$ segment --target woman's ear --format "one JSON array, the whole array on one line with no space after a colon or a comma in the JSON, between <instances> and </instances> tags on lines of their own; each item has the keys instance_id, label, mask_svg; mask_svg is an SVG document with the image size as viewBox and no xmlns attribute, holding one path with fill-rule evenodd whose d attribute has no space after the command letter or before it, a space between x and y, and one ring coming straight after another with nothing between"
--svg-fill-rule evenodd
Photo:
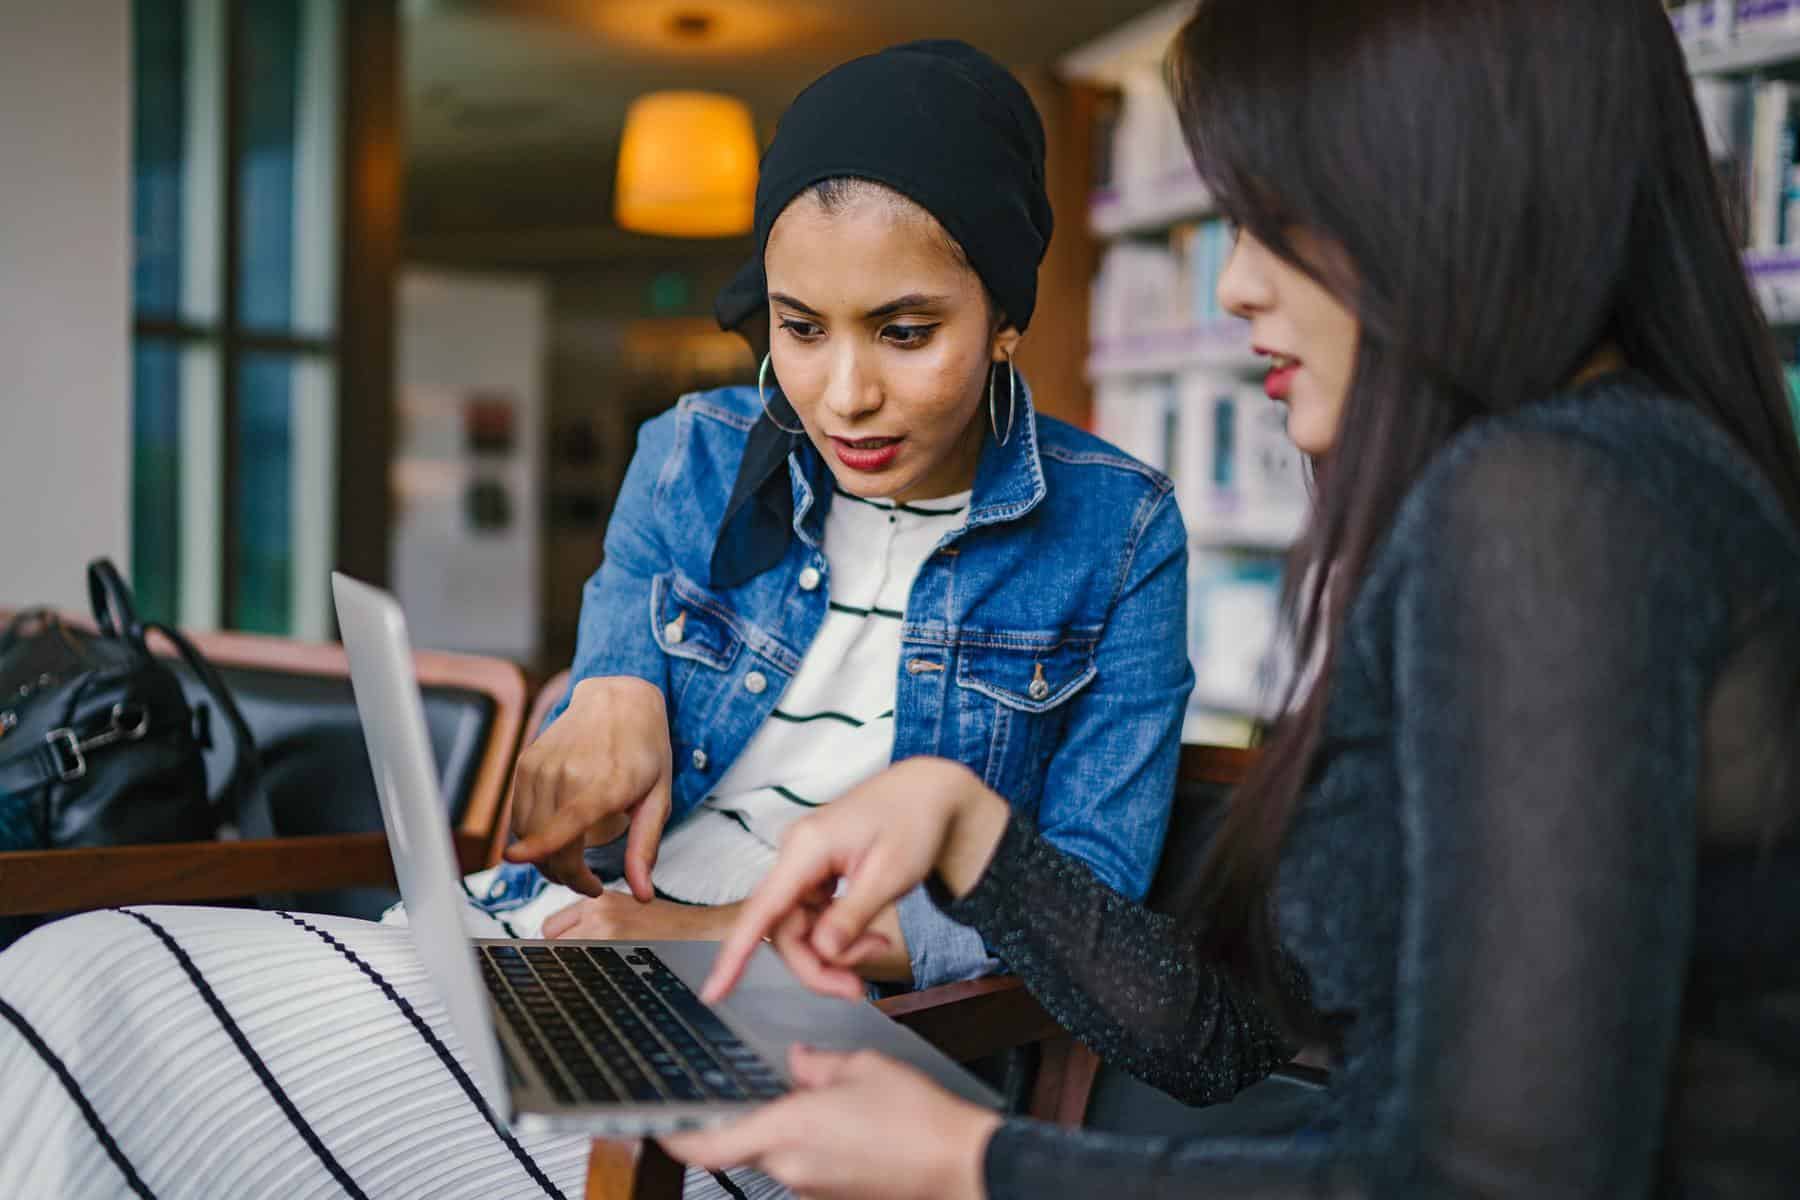
<instances>
[{"instance_id":1,"label":"woman's ear","mask_svg":"<svg viewBox=\"0 0 1800 1200\"><path fill-rule=\"evenodd\" d=\"M1010 360L1015 352L1023 334L1002 317L1000 327L994 335L991 356L994 363Z\"/></svg>"}]
</instances>

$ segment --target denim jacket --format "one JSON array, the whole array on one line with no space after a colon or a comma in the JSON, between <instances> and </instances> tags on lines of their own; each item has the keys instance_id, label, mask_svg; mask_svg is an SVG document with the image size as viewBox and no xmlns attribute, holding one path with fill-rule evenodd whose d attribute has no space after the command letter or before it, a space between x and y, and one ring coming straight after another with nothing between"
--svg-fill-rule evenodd
<instances>
[{"instance_id":1,"label":"denim jacket","mask_svg":"<svg viewBox=\"0 0 1800 1200\"><path fill-rule=\"evenodd\" d=\"M962 762L1108 886L1134 900L1144 896L1161 852L1179 750L1181 719L1193 679L1185 651L1187 539L1168 479L1107 444L1059 421L1037 417L1025 388L1009 444L986 441L964 526L946 535L914 579L902 632L893 759L932 754ZM761 403L753 387L685 395L674 409L644 425L605 539L604 563L584 588L573 679L630 674L658 685L667 697L674 759L672 825L702 801L771 713L825 617L830 593L829 565L822 551L824 516L835 492L829 468L804 442L784 460L793 500L791 533L776 565L732 587L710 587L714 543ZM985 974L997 966L975 931L949 921L918 889L898 906L917 987ZM685 613L678 638L665 632Z\"/></svg>"}]
</instances>

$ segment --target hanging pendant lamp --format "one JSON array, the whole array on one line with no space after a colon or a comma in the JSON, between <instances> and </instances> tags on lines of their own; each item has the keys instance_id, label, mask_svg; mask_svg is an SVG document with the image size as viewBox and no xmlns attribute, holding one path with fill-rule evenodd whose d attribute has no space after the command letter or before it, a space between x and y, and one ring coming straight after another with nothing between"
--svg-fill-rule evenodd
<instances>
[{"instance_id":1,"label":"hanging pendant lamp","mask_svg":"<svg viewBox=\"0 0 1800 1200\"><path fill-rule=\"evenodd\" d=\"M661 91L640 95L628 108L619 154L615 194L615 220L621 228L641 233L677 237L725 237L746 234L752 227L759 152L749 109L741 100L721 94L695 91Z\"/></svg>"}]
</instances>

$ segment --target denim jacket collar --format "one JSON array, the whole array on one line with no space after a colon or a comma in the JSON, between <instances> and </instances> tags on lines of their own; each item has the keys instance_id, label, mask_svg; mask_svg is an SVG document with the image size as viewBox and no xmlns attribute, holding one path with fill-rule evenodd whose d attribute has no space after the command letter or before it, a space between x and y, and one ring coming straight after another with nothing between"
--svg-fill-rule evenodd
<instances>
[{"instance_id":1,"label":"denim jacket collar","mask_svg":"<svg viewBox=\"0 0 1800 1200\"><path fill-rule=\"evenodd\" d=\"M822 538L823 522L833 485L829 469L804 436L785 432L765 412L754 424L710 556L711 585L723 588L737 586L781 562L794 535L815 548ZM1018 519L1041 503L1047 491L1038 446L1037 423L1029 385L1019 376L1019 405L1006 446L986 437L973 486L967 528ZM774 397L781 418L798 421L785 396ZM787 480L784 488L780 469L785 461Z\"/></svg>"}]
</instances>

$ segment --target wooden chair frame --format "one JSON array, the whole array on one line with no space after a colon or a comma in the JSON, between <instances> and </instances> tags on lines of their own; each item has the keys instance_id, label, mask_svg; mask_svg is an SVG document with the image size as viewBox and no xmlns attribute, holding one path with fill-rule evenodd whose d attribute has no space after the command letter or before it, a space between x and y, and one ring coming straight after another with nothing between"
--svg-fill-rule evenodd
<instances>
[{"instance_id":1,"label":"wooden chair frame","mask_svg":"<svg viewBox=\"0 0 1800 1200\"><path fill-rule=\"evenodd\" d=\"M161 903L230 898L274 891L303 891L352 886L393 886L395 874L384 834L364 833L0 853L0 916L75 911L126 903ZM459 688L483 693L495 704L490 731L454 841L461 869L474 870L496 862L506 839L504 817L511 766L518 745L526 695L525 679L518 666L504 660L421 650L413 656L422 686ZM348 677L348 658L341 646L222 631L189 635L196 648L217 666L339 678ZM68 623L92 629L86 618L64 615ZM171 656L172 648L153 638L155 652Z\"/></svg>"}]
</instances>

